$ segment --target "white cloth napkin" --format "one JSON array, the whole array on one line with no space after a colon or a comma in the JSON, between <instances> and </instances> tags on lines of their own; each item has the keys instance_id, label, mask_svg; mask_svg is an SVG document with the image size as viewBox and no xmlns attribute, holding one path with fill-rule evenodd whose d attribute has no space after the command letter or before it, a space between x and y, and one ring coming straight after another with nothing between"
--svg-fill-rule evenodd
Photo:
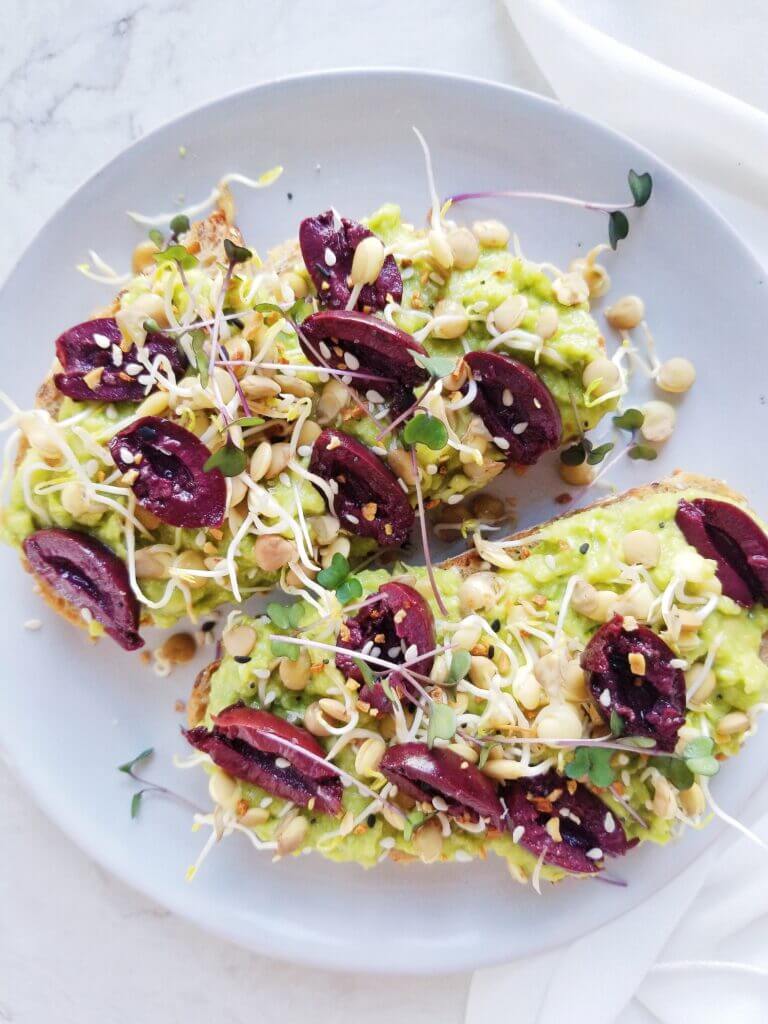
<instances>
[{"instance_id":1,"label":"white cloth napkin","mask_svg":"<svg viewBox=\"0 0 768 1024\"><path fill-rule=\"evenodd\" d=\"M471 982L465 1024L484 1024L504 1013L520 1024L674 1024L690 1020L700 1024L764 1024L768 1019L768 887L761 882L768 867L768 855L746 839L735 840L732 832L667 888L630 913L567 947L501 967L477 971ZM599 119L642 143L694 181L730 219L768 266L768 115L746 103L644 55L581 20L554 0L505 0L513 20L558 98L570 107ZM768 814L754 830L768 837ZM761 45L757 38L753 59L762 60Z\"/></svg>"}]
</instances>

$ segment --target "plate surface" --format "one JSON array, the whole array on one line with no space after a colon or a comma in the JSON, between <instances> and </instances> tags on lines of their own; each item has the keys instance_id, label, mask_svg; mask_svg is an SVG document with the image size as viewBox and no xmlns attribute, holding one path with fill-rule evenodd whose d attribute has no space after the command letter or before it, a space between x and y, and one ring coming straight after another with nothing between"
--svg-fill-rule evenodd
<instances>
[{"instance_id":1,"label":"plate surface","mask_svg":"<svg viewBox=\"0 0 768 1024\"><path fill-rule=\"evenodd\" d=\"M749 495L758 510L768 510L768 474L755 472L753 439L766 435L764 338L768 301L759 265L720 217L673 173L629 141L546 100L508 87L442 75L402 71L346 71L301 77L260 86L205 106L147 136L98 173L63 206L25 253L0 295L4 388L21 403L29 403L52 358L54 337L110 297L110 289L83 279L74 269L91 247L118 269L144 233L124 216L128 208L151 213L171 209L180 193L195 202L227 171L255 174L281 163L286 173L272 189L253 193L234 186L245 237L259 251L294 235L300 218L333 205L356 218L386 201L399 201L409 219L420 223L429 202L422 156L410 129L415 123L430 142L440 194L483 189L529 189L624 202L629 167L654 174L654 196L645 210L632 212L632 232L616 254L603 257L614 281L611 296L641 293L662 355L689 354L700 372L694 391L681 402L678 430L657 462L617 464L610 481L621 488L646 482L678 467L719 476ZM501 861L433 867L384 865L370 872L305 856L273 864L238 835L217 847L192 885L184 877L208 833L191 834L189 815L174 804L147 798L135 823L128 814L132 785L114 767L150 745L157 750L145 773L207 806L203 773L175 771L171 756L185 752L173 701L187 696L193 668L162 681L106 641L90 649L81 636L42 607L11 551L1 550L2 618L6 624L4 708L0 728L5 753L27 788L58 824L94 858L130 884L204 927L264 954L345 970L427 972L469 968L542 950L583 934L637 904L681 872L716 837L716 826L663 849L647 846L618 866L627 888L573 882L537 895L511 882ZM459 220L499 215L518 233L526 256L562 264L608 236L605 215L552 204L487 201L456 210ZM715 791L724 807L737 814L768 770L768 747L754 741L716 780ZM561 490L551 464L521 479L508 474L505 487L519 498L521 526L563 511L551 498ZM27 633L21 625L32 616L44 620L42 632Z\"/></svg>"}]
</instances>

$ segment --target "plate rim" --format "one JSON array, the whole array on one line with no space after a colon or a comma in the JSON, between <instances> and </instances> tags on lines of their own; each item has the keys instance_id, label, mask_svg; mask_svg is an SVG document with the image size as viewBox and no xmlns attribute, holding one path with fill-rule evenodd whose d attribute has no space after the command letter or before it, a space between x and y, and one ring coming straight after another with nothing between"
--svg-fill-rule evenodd
<instances>
[{"instance_id":1,"label":"plate rim","mask_svg":"<svg viewBox=\"0 0 768 1024\"><path fill-rule=\"evenodd\" d=\"M245 98L316 80L361 78L438 80L449 86L469 86L519 98L524 103L554 107L573 120L648 156L655 165L692 196L730 237L760 276L766 272L754 251L711 201L691 182L646 147L617 130L554 99L520 87L482 77L439 70L392 65L366 67L355 65L297 73L270 79L224 93L208 101L187 108L126 145L87 176L57 205L25 246L0 283L0 293L5 293L43 238L68 207L96 179L124 158L125 154L144 145L151 145L154 139L189 118ZM9 741L10 731L5 716L0 717L0 754L16 780L44 813L82 852L138 894L170 909L174 914L217 937L267 957L331 971L384 976L395 974L422 976L470 971L482 967L515 962L502 950L496 953L489 950L469 960L463 951L457 955L448 954L446 963L430 962L428 966L397 959L373 966L355 961L340 963L331 950L294 939L290 951L285 941L277 951L269 945L276 933L256 932L248 943L232 936L225 924L205 917L204 908L183 899L181 892L163 893L158 885L144 883L142 874L111 852L98 847L90 832L79 832L57 809L55 798L45 787L26 777ZM706 842L653 895L664 892L672 883L696 867L724 834L724 826L718 821L708 825ZM642 896L637 901L610 914L583 935L594 932L643 905ZM550 941L536 950L541 954L559 948L560 943ZM751 817L746 809L742 815L748 822Z\"/></svg>"}]
</instances>

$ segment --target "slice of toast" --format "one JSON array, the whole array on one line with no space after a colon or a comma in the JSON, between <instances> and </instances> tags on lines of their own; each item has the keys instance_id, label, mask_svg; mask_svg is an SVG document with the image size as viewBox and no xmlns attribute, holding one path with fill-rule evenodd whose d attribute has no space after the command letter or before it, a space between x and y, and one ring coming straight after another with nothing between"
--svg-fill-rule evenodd
<instances>
[{"instance_id":1,"label":"slice of toast","mask_svg":"<svg viewBox=\"0 0 768 1024\"><path fill-rule=\"evenodd\" d=\"M745 504L744 498L721 481L701 475L678 471L669 478L601 499L586 506L566 512L539 525L510 535L506 540L521 540L531 536L531 549L536 545L535 536L542 528L556 521L561 521L582 514L592 508L615 504L630 499L640 499L658 492L672 492L695 488L741 505ZM202 670L194 681L187 707L188 720L191 727L202 724L206 714L212 676L220 663L218 659ZM484 563L480 554L473 548L442 563L439 568L457 571L463 578L481 569ZM768 649L764 659L768 665Z\"/></svg>"}]
</instances>

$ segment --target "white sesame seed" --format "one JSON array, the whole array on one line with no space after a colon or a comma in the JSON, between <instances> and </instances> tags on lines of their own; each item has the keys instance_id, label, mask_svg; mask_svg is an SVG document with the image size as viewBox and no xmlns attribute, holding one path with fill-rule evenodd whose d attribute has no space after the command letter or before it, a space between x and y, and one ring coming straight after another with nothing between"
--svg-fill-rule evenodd
<instances>
[{"instance_id":1,"label":"white sesame seed","mask_svg":"<svg viewBox=\"0 0 768 1024\"><path fill-rule=\"evenodd\" d=\"M418 654L418 649L416 644L410 644L405 651L405 662L411 662L416 658Z\"/></svg>"},{"instance_id":2,"label":"white sesame seed","mask_svg":"<svg viewBox=\"0 0 768 1024\"><path fill-rule=\"evenodd\" d=\"M601 692L599 699L599 703L604 707L610 707L611 701L611 695L608 687Z\"/></svg>"},{"instance_id":3,"label":"white sesame seed","mask_svg":"<svg viewBox=\"0 0 768 1024\"><path fill-rule=\"evenodd\" d=\"M134 460L134 456L132 452L126 446L121 447L119 452L121 460L129 464L133 464Z\"/></svg>"},{"instance_id":4,"label":"white sesame seed","mask_svg":"<svg viewBox=\"0 0 768 1024\"><path fill-rule=\"evenodd\" d=\"M284 769L290 767L290 763L287 759L277 756L274 763L276 768Z\"/></svg>"},{"instance_id":5,"label":"white sesame seed","mask_svg":"<svg viewBox=\"0 0 768 1024\"><path fill-rule=\"evenodd\" d=\"M24 622L24 628L29 631L36 631L42 628L42 624L41 620L37 619L30 619Z\"/></svg>"},{"instance_id":6,"label":"white sesame seed","mask_svg":"<svg viewBox=\"0 0 768 1024\"><path fill-rule=\"evenodd\" d=\"M319 344L319 349L322 356L327 360L331 358L331 351L329 347L325 342L321 341Z\"/></svg>"},{"instance_id":7,"label":"white sesame seed","mask_svg":"<svg viewBox=\"0 0 768 1024\"><path fill-rule=\"evenodd\" d=\"M433 464L429 464L426 468L426 473L429 475L435 475L438 473L438 469L437 465Z\"/></svg>"},{"instance_id":8,"label":"white sesame seed","mask_svg":"<svg viewBox=\"0 0 768 1024\"><path fill-rule=\"evenodd\" d=\"M589 859L597 861L603 858L603 852L600 848L596 847L587 851L586 855Z\"/></svg>"},{"instance_id":9,"label":"white sesame seed","mask_svg":"<svg viewBox=\"0 0 768 1024\"><path fill-rule=\"evenodd\" d=\"M446 503L449 505L454 505L460 503L463 499L463 494L453 494L446 499Z\"/></svg>"},{"instance_id":10,"label":"white sesame seed","mask_svg":"<svg viewBox=\"0 0 768 1024\"><path fill-rule=\"evenodd\" d=\"M509 449L510 445L509 441L501 436L492 438L494 443L498 448L504 450Z\"/></svg>"},{"instance_id":11,"label":"white sesame seed","mask_svg":"<svg viewBox=\"0 0 768 1024\"><path fill-rule=\"evenodd\" d=\"M385 837L381 839L379 844L382 849L388 850L394 848L396 842L393 837Z\"/></svg>"},{"instance_id":12,"label":"white sesame seed","mask_svg":"<svg viewBox=\"0 0 768 1024\"><path fill-rule=\"evenodd\" d=\"M113 343L112 348L112 361L114 366L118 367L122 365L123 359L123 354L122 350L119 345Z\"/></svg>"},{"instance_id":13,"label":"white sesame seed","mask_svg":"<svg viewBox=\"0 0 768 1024\"><path fill-rule=\"evenodd\" d=\"M401 652L400 646L396 646L388 649L387 654L389 659L391 660L398 656Z\"/></svg>"},{"instance_id":14,"label":"white sesame seed","mask_svg":"<svg viewBox=\"0 0 768 1024\"><path fill-rule=\"evenodd\" d=\"M359 369L360 365L359 359L352 353L348 351L344 351L344 362L351 371L355 371Z\"/></svg>"},{"instance_id":15,"label":"white sesame seed","mask_svg":"<svg viewBox=\"0 0 768 1024\"><path fill-rule=\"evenodd\" d=\"M610 812L607 812L604 819L604 828L607 833L614 833L616 826L615 820L613 816Z\"/></svg>"},{"instance_id":16,"label":"white sesame seed","mask_svg":"<svg viewBox=\"0 0 768 1024\"><path fill-rule=\"evenodd\" d=\"M309 445L303 445L298 447L297 454L301 457L309 457L312 451L312 447Z\"/></svg>"},{"instance_id":17,"label":"white sesame seed","mask_svg":"<svg viewBox=\"0 0 768 1024\"><path fill-rule=\"evenodd\" d=\"M516 424L512 429L512 432L516 435L520 435L526 430L528 426L528 422L527 421Z\"/></svg>"},{"instance_id":18,"label":"white sesame seed","mask_svg":"<svg viewBox=\"0 0 768 1024\"><path fill-rule=\"evenodd\" d=\"M540 401L536 398L534 398L533 401L534 405L537 409L541 409L541 405Z\"/></svg>"},{"instance_id":19,"label":"white sesame seed","mask_svg":"<svg viewBox=\"0 0 768 1024\"><path fill-rule=\"evenodd\" d=\"M444 798L436 794L432 799L432 805L436 810L444 812L448 810L448 805Z\"/></svg>"},{"instance_id":20,"label":"white sesame seed","mask_svg":"<svg viewBox=\"0 0 768 1024\"><path fill-rule=\"evenodd\" d=\"M515 844L519 843L523 836L525 832L525 826L519 825L515 827L512 833L512 839Z\"/></svg>"},{"instance_id":21,"label":"white sesame seed","mask_svg":"<svg viewBox=\"0 0 768 1024\"><path fill-rule=\"evenodd\" d=\"M359 524L359 518L349 513L344 514L345 519L352 523L356 525Z\"/></svg>"},{"instance_id":22,"label":"white sesame seed","mask_svg":"<svg viewBox=\"0 0 768 1024\"><path fill-rule=\"evenodd\" d=\"M504 389L502 396L502 401L503 405L507 407L512 406L514 399L513 395L509 389Z\"/></svg>"},{"instance_id":23,"label":"white sesame seed","mask_svg":"<svg viewBox=\"0 0 768 1024\"><path fill-rule=\"evenodd\" d=\"M327 266L331 267L336 265L337 260L336 256L330 248L326 247L324 255L324 259Z\"/></svg>"},{"instance_id":24,"label":"white sesame seed","mask_svg":"<svg viewBox=\"0 0 768 1024\"><path fill-rule=\"evenodd\" d=\"M258 805L262 808L266 808L270 806L273 802L274 798L270 797L263 797Z\"/></svg>"},{"instance_id":25,"label":"white sesame seed","mask_svg":"<svg viewBox=\"0 0 768 1024\"><path fill-rule=\"evenodd\" d=\"M137 377L142 371L142 366L137 363L131 363L126 365L125 372L130 376Z\"/></svg>"},{"instance_id":26,"label":"white sesame seed","mask_svg":"<svg viewBox=\"0 0 768 1024\"><path fill-rule=\"evenodd\" d=\"M104 335L96 332L93 336L93 339L97 346L103 349L108 349L112 343L109 338Z\"/></svg>"},{"instance_id":27,"label":"white sesame seed","mask_svg":"<svg viewBox=\"0 0 768 1024\"><path fill-rule=\"evenodd\" d=\"M366 396L367 400L373 404L379 404L384 402L384 397L378 392L372 389L366 392Z\"/></svg>"}]
</instances>

